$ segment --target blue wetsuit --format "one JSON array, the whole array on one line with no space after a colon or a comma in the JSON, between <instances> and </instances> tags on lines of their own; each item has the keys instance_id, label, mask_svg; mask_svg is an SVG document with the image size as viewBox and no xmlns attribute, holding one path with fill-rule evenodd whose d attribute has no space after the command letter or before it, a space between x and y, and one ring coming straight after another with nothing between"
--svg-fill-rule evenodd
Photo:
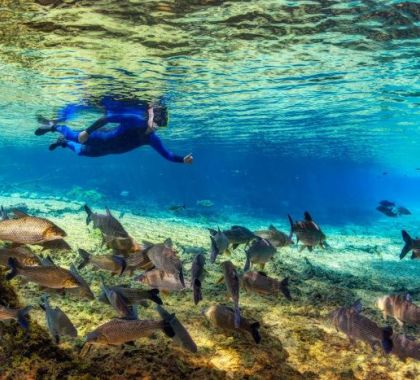
<instances>
[{"instance_id":1,"label":"blue wetsuit","mask_svg":"<svg viewBox=\"0 0 420 380\"><path fill-rule=\"evenodd\" d=\"M67 141L63 144L81 156L96 157L112 154L121 154L132 150L144 145L149 145L154 149L162 156L168 160L174 162L183 163L183 157L174 154L166 149L163 145L160 139L154 132L146 135L147 125L147 118L139 115L109 115L101 119L94 123L93 133L89 133L89 137L85 144L78 143L78 136L81 131L75 131L66 126L56 126L55 130L61 133ZM108 123L116 123L120 125L109 130L96 130Z\"/></svg>"}]
</instances>

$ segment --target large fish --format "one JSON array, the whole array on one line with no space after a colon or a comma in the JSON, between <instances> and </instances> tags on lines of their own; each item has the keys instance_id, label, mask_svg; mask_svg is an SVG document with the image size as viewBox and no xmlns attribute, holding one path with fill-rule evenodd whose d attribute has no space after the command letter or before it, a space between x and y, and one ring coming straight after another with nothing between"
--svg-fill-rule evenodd
<instances>
[{"instance_id":1,"label":"large fish","mask_svg":"<svg viewBox=\"0 0 420 380\"><path fill-rule=\"evenodd\" d=\"M84 208L87 214L86 224L88 225L93 221L93 227L99 229L104 236L117 238L115 237L129 238L128 234L122 225L111 213L109 209L106 209L106 214L101 214L95 213L85 204Z\"/></svg>"},{"instance_id":2,"label":"large fish","mask_svg":"<svg viewBox=\"0 0 420 380\"><path fill-rule=\"evenodd\" d=\"M0 220L0 240L12 242L18 244L42 245L55 240L59 240L66 236L66 232L47 219L30 216L18 210L14 210L15 217L17 218L11 219Z\"/></svg>"},{"instance_id":3,"label":"large fish","mask_svg":"<svg viewBox=\"0 0 420 380\"><path fill-rule=\"evenodd\" d=\"M367 343L374 349L378 345L380 345L385 353L390 353L392 349L393 345L391 337L392 337L393 331L391 327L380 328L375 322L360 314L362 307L361 302L357 301L350 307L342 307L334 311L330 314L333 323L337 330L342 332L347 335L351 343L355 342L357 340L361 340Z\"/></svg>"},{"instance_id":4,"label":"large fish","mask_svg":"<svg viewBox=\"0 0 420 380\"><path fill-rule=\"evenodd\" d=\"M420 238L413 239L404 229L402 232L402 236L405 243L405 244L400 254L400 259L402 259L406 256L408 252L413 251L412 254L411 259L413 259L420 258Z\"/></svg>"},{"instance_id":5,"label":"large fish","mask_svg":"<svg viewBox=\"0 0 420 380\"><path fill-rule=\"evenodd\" d=\"M242 284L245 290L259 294L264 295L277 295L281 292L288 300L292 300L290 293L288 285L290 284L287 277L281 281L267 276L264 272L248 272L243 275L242 280Z\"/></svg>"},{"instance_id":6,"label":"large fish","mask_svg":"<svg viewBox=\"0 0 420 380\"><path fill-rule=\"evenodd\" d=\"M239 294L240 286L239 277L236 270L235 266L233 265L231 261L224 261L222 264L223 271L225 284L229 294L232 299L234 306L235 313L234 324L236 328L240 328L241 315L240 317L239 298Z\"/></svg>"},{"instance_id":7,"label":"large fish","mask_svg":"<svg viewBox=\"0 0 420 380\"><path fill-rule=\"evenodd\" d=\"M0 265L4 266L8 266L8 259L11 257L15 259L20 265L27 266L35 266L40 265L41 262L38 256L33 253L28 247L22 246L21 247L9 248L0 248Z\"/></svg>"},{"instance_id":8,"label":"large fish","mask_svg":"<svg viewBox=\"0 0 420 380\"><path fill-rule=\"evenodd\" d=\"M401 327L405 323L409 324L418 325L420 324L420 307L416 305L412 302L412 297L408 294L401 294L397 295L389 295L382 297L377 300L377 307L383 312L383 316L386 321L388 315L393 317L398 323Z\"/></svg>"},{"instance_id":9,"label":"large fish","mask_svg":"<svg viewBox=\"0 0 420 380\"><path fill-rule=\"evenodd\" d=\"M9 258L8 265L11 270L6 276L6 280L10 280L16 276L24 277L27 281L36 283L42 287L56 289L76 288L80 286L79 282L71 272L63 268L54 265L48 266L36 266L32 267L22 266L13 258Z\"/></svg>"},{"instance_id":10,"label":"large fish","mask_svg":"<svg viewBox=\"0 0 420 380\"><path fill-rule=\"evenodd\" d=\"M197 352L197 347L195 343L188 332L178 319L176 318L175 314L171 314L165 310L162 306L158 305L157 304L156 308L162 319L168 322L174 333L172 340L177 344L192 352Z\"/></svg>"},{"instance_id":11,"label":"large fish","mask_svg":"<svg viewBox=\"0 0 420 380\"><path fill-rule=\"evenodd\" d=\"M271 244L269 240L257 237L259 238L253 240L249 247L246 250L246 262L244 268L244 272L249 271L251 263L256 263L260 264L262 271L264 268L266 263L272 259L277 249Z\"/></svg>"},{"instance_id":12,"label":"large fish","mask_svg":"<svg viewBox=\"0 0 420 380\"><path fill-rule=\"evenodd\" d=\"M138 281L152 288L155 288L165 292L169 292L181 290L186 287L180 282L179 277L174 275L170 273L165 272L158 269L152 269L154 270L147 271L140 275L135 278Z\"/></svg>"},{"instance_id":13,"label":"large fish","mask_svg":"<svg viewBox=\"0 0 420 380\"><path fill-rule=\"evenodd\" d=\"M79 249L78 252L82 258L82 262L79 264L78 269L82 269L84 267L89 263L95 268L104 270L109 271L113 274L117 274L122 275L122 274L126 268L126 262L124 258L120 256L114 255L93 255L82 249Z\"/></svg>"},{"instance_id":14,"label":"large fish","mask_svg":"<svg viewBox=\"0 0 420 380\"><path fill-rule=\"evenodd\" d=\"M196 305L203 299L202 295L202 291L201 289L204 278L206 272L204 268L205 262L205 257L202 253L195 256L192 264L191 273L191 280L193 291L193 297L195 305Z\"/></svg>"},{"instance_id":15,"label":"large fish","mask_svg":"<svg viewBox=\"0 0 420 380\"><path fill-rule=\"evenodd\" d=\"M229 242L232 246L232 249L236 249L240 244L247 244L256 237L254 233L245 227L234 225L236 226L232 226L229 230L224 230L223 232L226 236L228 238Z\"/></svg>"},{"instance_id":16,"label":"large fish","mask_svg":"<svg viewBox=\"0 0 420 380\"><path fill-rule=\"evenodd\" d=\"M415 339L415 338L400 334L394 334L392 338L393 344L392 354L396 355L398 357L403 360L408 358L412 358L420 361L420 342Z\"/></svg>"},{"instance_id":17,"label":"large fish","mask_svg":"<svg viewBox=\"0 0 420 380\"><path fill-rule=\"evenodd\" d=\"M288 235L284 232L280 231L274 226L270 225L267 230L259 230L255 232L255 235L262 238L267 239L274 247L279 248L286 247L294 244L292 239L293 231L293 225L291 224L290 232Z\"/></svg>"},{"instance_id":18,"label":"large fish","mask_svg":"<svg viewBox=\"0 0 420 380\"><path fill-rule=\"evenodd\" d=\"M17 320L17 321L21 327L27 330L29 326L28 314L32 307L33 306L26 306L28 307L18 309L14 308L10 308L0 305L0 321Z\"/></svg>"},{"instance_id":19,"label":"large fish","mask_svg":"<svg viewBox=\"0 0 420 380\"><path fill-rule=\"evenodd\" d=\"M239 328L235 326L235 310L229 307L222 305L213 305L203 312L210 321L212 325L226 330L238 330L246 332L252 335L253 339L257 344L261 342L261 337L259 331L260 324L256 321L252 321L243 317L241 318Z\"/></svg>"},{"instance_id":20,"label":"large fish","mask_svg":"<svg viewBox=\"0 0 420 380\"><path fill-rule=\"evenodd\" d=\"M66 314L58 307L54 308L51 307L48 300L48 297L42 297L40 306L45 312L48 329L55 343L58 344L60 343L60 338L63 336L77 337L77 330Z\"/></svg>"},{"instance_id":21,"label":"large fish","mask_svg":"<svg viewBox=\"0 0 420 380\"><path fill-rule=\"evenodd\" d=\"M288 216L290 223L293 227L293 231L296 235L298 243L300 240L303 245L300 250L306 248L310 251L312 251L313 247L320 246L324 249L324 242L326 238L325 234L321 231L320 227L314 222L311 216L308 212L304 212L304 220L294 223L290 215Z\"/></svg>"},{"instance_id":22,"label":"large fish","mask_svg":"<svg viewBox=\"0 0 420 380\"><path fill-rule=\"evenodd\" d=\"M209 229L210 233L211 245L210 262L213 263L216 261L217 256L222 254L226 252L226 253L230 253L228 249L229 243L229 241L226 235L218 228L217 232L216 230Z\"/></svg>"},{"instance_id":23,"label":"large fish","mask_svg":"<svg viewBox=\"0 0 420 380\"><path fill-rule=\"evenodd\" d=\"M144 305L144 301L152 301L159 305L163 303L159 295L159 289L152 289L148 290L135 288L131 288L125 285L118 285L116 286L108 286L109 289L114 291L121 295L126 303L129 305ZM100 301L108 303L105 293L101 293L101 294L98 298Z\"/></svg>"},{"instance_id":24,"label":"large fish","mask_svg":"<svg viewBox=\"0 0 420 380\"><path fill-rule=\"evenodd\" d=\"M164 243L156 244L144 243L149 246L146 250L146 253L150 260L156 268L167 273L173 274L178 277L183 286L185 286L183 271L181 260L177 257L176 253L173 248L173 244L171 239L166 239Z\"/></svg>"}]
</instances>

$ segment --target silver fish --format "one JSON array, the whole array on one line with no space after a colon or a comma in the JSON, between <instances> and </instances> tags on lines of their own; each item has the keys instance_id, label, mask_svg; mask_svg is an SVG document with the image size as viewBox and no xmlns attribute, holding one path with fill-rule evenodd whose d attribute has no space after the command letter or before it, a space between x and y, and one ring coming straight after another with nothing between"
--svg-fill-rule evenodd
<instances>
[{"instance_id":1,"label":"silver fish","mask_svg":"<svg viewBox=\"0 0 420 380\"><path fill-rule=\"evenodd\" d=\"M311 216L308 212L304 212L304 220L294 223L290 215L288 217L290 222L293 227L293 231L296 235L297 239L297 242L302 241L302 247L299 249L302 250L306 248L310 251L312 251L313 247L319 246L323 248L326 240L326 235L322 231L318 225L314 222Z\"/></svg>"},{"instance_id":2,"label":"silver fish","mask_svg":"<svg viewBox=\"0 0 420 380\"><path fill-rule=\"evenodd\" d=\"M288 286L289 284L287 277L281 281L267 276L264 272L248 272L243 275L242 280L242 284L245 290L257 293L263 295L277 295L281 292L288 300L292 300Z\"/></svg>"},{"instance_id":3,"label":"silver fish","mask_svg":"<svg viewBox=\"0 0 420 380\"><path fill-rule=\"evenodd\" d=\"M412 302L412 297L408 294L401 294L397 295L389 295L382 297L377 300L377 307L383 312L383 316L386 321L388 315L393 316L401 327L405 323L416 325L420 325L420 307L416 305Z\"/></svg>"},{"instance_id":4,"label":"silver fish","mask_svg":"<svg viewBox=\"0 0 420 380\"><path fill-rule=\"evenodd\" d=\"M276 252L276 248L271 244L269 240L261 238L254 239L246 251L246 262L244 268L244 272L249 271L251 263L258 263L261 265L261 269L264 269L265 264L272 259Z\"/></svg>"}]
</instances>

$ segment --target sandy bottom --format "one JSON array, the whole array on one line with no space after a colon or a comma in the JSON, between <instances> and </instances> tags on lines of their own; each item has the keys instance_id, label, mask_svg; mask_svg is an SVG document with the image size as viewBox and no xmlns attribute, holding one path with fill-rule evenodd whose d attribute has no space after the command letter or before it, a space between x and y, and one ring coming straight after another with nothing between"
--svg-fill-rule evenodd
<instances>
[{"instance_id":1,"label":"sandy bottom","mask_svg":"<svg viewBox=\"0 0 420 380\"><path fill-rule=\"evenodd\" d=\"M283 298L262 297L241 292L240 302L243 315L260 321L262 341L259 345L254 344L251 337L237 333L228 333L212 327L201 313L202 309L217 303L228 303L224 285L216 282L221 277L220 258L216 264L207 263L208 276L204 284L204 301L195 307L190 289L162 296L165 307L182 321L198 345L198 353L192 354L183 350L162 334L136 342L136 347L94 348L84 359L78 355L86 334L116 315L111 307L96 301L86 301L67 296L51 295L51 303L63 309L78 329L79 339L67 339L58 347L54 346L48 335L44 316L38 306L33 309L31 331L27 336L13 323L1 326L0 365L0 379L31 378L99 378L103 379L178 378L329 379L420 379L420 363L409 358L405 363L392 355L386 356L359 342L352 347L344 335L335 331L327 317L328 313L340 306L349 305L360 297L364 307L363 313L382 325L386 323L373 304L377 297L396 291L411 291L415 302L420 303L420 261L399 260L398 255L402 246L399 221L384 220L371 227L348 225L340 227L322 226L331 246L328 250L320 250L299 252L296 247L281 249L266 267L268 275L279 278L290 277L290 288L294 300L290 302ZM86 226L82 203L52 199L27 199L17 196L0 198L0 204L7 206L24 203L32 214L49 218L67 231L69 242L75 252L50 252L56 263L64 267L80 260L76 253L78 247L97 253L102 253L100 234ZM194 222L164 213L155 217L144 217L125 212L121 220L126 229L135 239L160 242L169 237L174 241L183 260L185 272L189 275L193 254L183 253L182 246L197 246L209 250L210 243L206 227L215 227L204 220ZM41 293L35 284L23 284L19 279L11 282L13 289L3 278L4 270L0 276L1 295L12 305L38 305ZM235 219L235 215L231 215L219 226L228 227L232 224L241 224L253 229L265 227L273 221ZM96 295L99 291L99 273L88 266L81 271ZM396 332L409 334L420 340L420 329L416 327L400 327L393 321L387 320ZM101 271L109 283L139 285L127 276L113 277ZM245 252L239 247L230 258L241 269L245 261ZM158 313L151 307L138 309L140 318L157 319ZM406 219L408 231L415 230L419 220ZM287 231L286 224L277 226Z\"/></svg>"}]
</instances>

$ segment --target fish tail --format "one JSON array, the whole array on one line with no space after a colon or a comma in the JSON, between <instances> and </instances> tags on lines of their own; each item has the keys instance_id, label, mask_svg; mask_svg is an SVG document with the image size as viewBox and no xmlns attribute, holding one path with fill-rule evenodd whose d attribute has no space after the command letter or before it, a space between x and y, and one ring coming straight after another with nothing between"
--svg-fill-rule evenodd
<instances>
[{"instance_id":1,"label":"fish tail","mask_svg":"<svg viewBox=\"0 0 420 380\"><path fill-rule=\"evenodd\" d=\"M185 282L183 272L183 270L181 266L179 273L179 279L183 287L185 288Z\"/></svg>"},{"instance_id":2,"label":"fish tail","mask_svg":"<svg viewBox=\"0 0 420 380\"><path fill-rule=\"evenodd\" d=\"M244 270L243 268L244 272L247 272L250 268L250 258L248 253L247 256L244 268Z\"/></svg>"},{"instance_id":3,"label":"fish tail","mask_svg":"<svg viewBox=\"0 0 420 380\"><path fill-rule=\"evenodd\" d=\"M201 283L199 279L195 279L194 283L193 284L193 288L194 302L196 306L203 298L202 295L201 287Z\"/></svg>"},{"instance_id":4,"label":"fish tail","mask_svg":"<svg viewBox=\"0 0 420 380\"><path fill-rule=\"evenodd\" d=\"M23 329L28 330L29 326L29 320L28 316L29 312L32 308L32 306L30 305L26 307L21 309L20 309L17 315L17 320L19 324Z\"/></svg>"},{"instance_id":5,"label":"fish tail","mask_svg":"<svg viewBox=\"0 0 420 380\"><path fill-rule=\"evenodd\" d=\"M84 205L84 210L85 210L87 214L86 223L88 225L89 225L91 221L92 223L92 214L93 214L91 209L86 205Z\"/></svg>"},{"instance_id":6,"label":"fish tail","mask_svg":"<svg viewBox=\"0 0 420 380\"><path fill-rule=\"evenodd\" d=\"M91 254L90 254L86 251L82 249L78 249L78 252L82 259L82 261L78 266L78 268L79 270L83 268L88 264L90 260Z\"/></svg>"},{"instance_id":7,"label":"fish tail","mask_svg":"<svg viewBox=\"0 0 420 380\"><path fill-rule=\"evenodd\" d=\"M210 262L213 263L215 262L217 257L219 253L216 242L213 236L210 236L211 242L211 249Z\"/></svg>"},{"instance_id":8,"label":"fish tail","mask_svg":"<svg viewBox=\"0 0 420 380\"><path fill-rule=\"evenodd\" d=\"M255 322L250 325L250 331L253 338L255 342L255 343L259 344L261 341L261 336L259 332L260 324L259 322Z\"/></svg>"},{"instance_id":9,"label":"fish tail","mask_svg":"<svg viewBox=\"0 0 420 380\"><path fill-rule=\"evenodd\" d=\"M5 220L9 219L7 213L4 208L5 207L1 206L0 216L1 220Z\"/></svg>"},{"instance_id":10,"label":"fish tail","mask_svg":"<svg viewBox=\"0 0 420 380\"><path fill-rule=\"evenodd\" d=\"M234 324L235 328L239 328L240 326L241 318L240 314L240 310L239 306L235 306L234 315Z\"/></svg>"},{"instance_id":11,"label":"fish tail","mask_svg":"<svg viewBox=\"0 0 420 380\"><path fill-rule=\"evenodd\" d=\"M163 304L162 300L159 296L159 289L155 289L157 288L153 289L152 289L149 291L150 299L151 300L156 303L156 304L161 305Z\"/></svg>"},{"instance_id":12,"label":"fish tail","mask_svg":"<svg viewBox=\"0 0 420 380\"><path fill-rule=\"evenodd\" d=\"M290 229L289 236L288 235L289 240L291 240L293 235L293 220L289 214L288 213L288 217L290 225Z\"/></svg>"},{"instance_id":13,"label":"fish tail","mask_svg":"<svg viewBox=\"0 0 420 380\"><path fill-rule=\"evenodd\" d=\"M400 254L400 259L403 259L406 255L412 248L413 246L413 240L408 233L404 230L402 230L402 236L405 243L405 244Z\"/></svg>"},{"instance_id":14,"label":"fish tail","mask_svg":"<svg viewBox=\"0 0 420 380\"><path fill-rule=\"evenodd\" d=\"M382 329L382 339L381 343L384 351L385 353L389 353L392 351L393 347L393 342L391 338L393 334L393 330L392 327L388 326Z\"/></svg>"},{"instance_id":15,"label":"fish tail","mask_svg":"<svg viewBox=\"0 0 420 380\"><path fill-rule=\"evenodd\" d=\"M124 272L127 266L126 260L123 257L115 255L112 257L114 262L121 267L121 270L119 275L121 276Z\"/></svg>"},{"instance_id":16,"label":"fish tail","mask_svg":"<svg viewBox=\"0 0 420 380\"><path fill-rule=\"evenodd\" d=\"M289 278L287 277L280 282L279 286L280 290L288 300L292 300L292 299L289 288Z\"/></svg>"},{"instance_id":17,"label":"fish tail","mask_svg":"<svg viewBox=\"0 0 420 380\"><path fill-rule=\"evenodd\" d=\"M171 338L175 336L175 332L170 323L169 320L164 320L163 323L163 330L166 335Z\"/></svg>"},{"instance_id":18,"label":"fish tail","mask_svg":"<svg viewBox=\"0 0 420 380\"><path fill-rule=\"evenodd\" d=\"M10 270L10 272L6 275L6 279L9 280L13 279L17 274L18 276L18 271L19 265L18 261L14 258L10 257L8 260L8 264L7 264Z\"/></svg>"}]
</instances>

